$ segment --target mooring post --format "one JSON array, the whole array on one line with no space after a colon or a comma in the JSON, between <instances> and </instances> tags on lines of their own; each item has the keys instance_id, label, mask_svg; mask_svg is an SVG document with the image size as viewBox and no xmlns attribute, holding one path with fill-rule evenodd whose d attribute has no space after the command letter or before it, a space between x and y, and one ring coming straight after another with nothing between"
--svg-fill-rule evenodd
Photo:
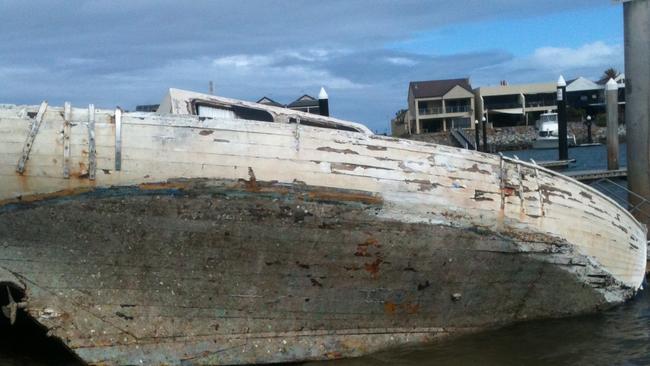
<instances>
[{"instance_id":1,"label":"mooring post","mask_svg":"<svg viewBox=\"0 0 650 366\"><path fill-rule=\"evenodd\" d=\"M480 151L479 144L480 144L479 131L479 122L477 118L474 122L475 138L475 149L478 151Z\"/></svg>"},{"instance_id":2,"label":"mooring post","mask_svg":"<svg viewBox=\"0 0 650 366\"><path fill-rule=\"evenodd\" d=\"M561 75L558 80L557 85L558 125L559 145L558 143L559 153L559 160L563 161L568 159L568 152L567 129L567 118L566 95L566 82L563 76Z\"/></svg>"},{"instance_id":3,"label":"mooring post","mask_svg":"<svg viewBox=\"0 0 650 366\"><path fill-rule=\"evenodd\" d=\"M619 152L618 129L618 84L611 78L606 85L606 100L607 122L606 132L607 152L607 162L608 170L614 170L619 169Z\"/></svg>"},{"instance_id":4,"label":"mooring post","mask_svg":"<svg viewBox=\"0 0 650 366\"><path fill-rule=\"evenodd\" d=\"M650 0L632 0L624 3L624 18L626 93L626 111L625 115L626 127L628 186L631 191L646 199L650 199L650 47ZM650 217L639 213L639 209L634 215L643 223L650 226ZM640 203L640 199L633 195L629 195L630 206L634 206Z\"/></svg>"},{"instance_id":5,"label":"mooring post","mask_svg":"<svg viewBox=\"0 0 650 366\"><path fill-rule=\"evenodd\" d=\"M329 108L328 95L325 90L324 87L321 87L318 97L319 111L320 115L325 116L329 116Z\"/></svg>"},{"instance_id":6,"label":"mooring post","mask_svg":"<svg viewBox=\"0 0 650 366\"><path fill-rule=\"evenodd\" d=\"M483 147L483 152L488 152L487 141L487 120L485 116L483 118L482 116L482 121Z\"/></svg>"}]
</instances>

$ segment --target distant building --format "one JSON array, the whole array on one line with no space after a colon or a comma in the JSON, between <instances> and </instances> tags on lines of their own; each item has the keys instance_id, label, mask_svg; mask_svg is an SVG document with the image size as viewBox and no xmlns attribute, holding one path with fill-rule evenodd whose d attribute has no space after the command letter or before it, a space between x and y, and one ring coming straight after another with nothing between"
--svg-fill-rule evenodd
<instances>
[{"instance_id":1,"label":"distant building","mask_svg":"<svg viewBox=\"0 0 650 366\"><path fill-rule=\"evenodd\" d=\"M316 114L320 114L319 103L317 99L309 95L306 94L286 105L280 103L270 98L265 96L258 100L257 103L278 107L281 107L304 112Z\"/></svg>"},{"instance_id":2,"label":"distant building","mask_svg":"<svg viewBox=\"0 0 650 366\"><path fill-rule=\"evenodd\" d=\"M316 114L320 114L318 99L306 94L288 104L286 107L287 108L294 110Z\"/></svg>"},{"instance_id":3,"label":"distant building","mask_svg":"<svg viewBox=\"0 0 650 366\"><path fill-rule=\"evenodd\" d=\"M476 119L480 120L485 116L489 124L495 127L501 127L534 124L541 113L557 110L556 82L530 84L508 85L504 81L498 86L494 86L480 87L474 90L476 101Z\"/></svg>"},{"instance_id":4,"label":"distant building","mask_svg":"<svg viewBox=\"0 0 650 366\"><path fill-rule=\"evenodd\" d=\"M408 111L406 119L408 122L410 131L415 134L445 131L455 128L473 128L472 120L474 116L474 95L468 78L456 79L422 81L410 82L408 93Z\"/></svg>"},{"instance_id":5,"label":"distant building","mask_svg":"<svg viewBox=\"0 0 650 366\"><path fill-rule=\"evenodd\" d=\"M605 97L605 82L594 82L582 77L578 78L567 82L567 102L569 106L577 110L582 110L583 115L595 115L606 112ZM625 107L625 75L622 74L614 80L618 83L619 116L624 115Z\"/></svg>"},{"instance_id":6,"label":"distant building","mask_svg":"<svg viewBox=\"0 0 650 366\"><path fill-rule=\"evenodd\" d=\"M589 110L597 108L602 105L604 107L604 86L583 77L579 77L575 79L567 81L567 85L566 89L567 93L567 104L572 107L578 109Z\"/></svg>"},{"instance_id":7,"label":"distant building","mask_svg":"<svg viewBox=\"0 0 650 366\"><path fill-rule=\"evenodd\" d=\"M272 106L281 107L285 107L283 104L279 103L268 97L265 96L263 97L256 102L258 103Z\"/></svg>"}]
</instances>

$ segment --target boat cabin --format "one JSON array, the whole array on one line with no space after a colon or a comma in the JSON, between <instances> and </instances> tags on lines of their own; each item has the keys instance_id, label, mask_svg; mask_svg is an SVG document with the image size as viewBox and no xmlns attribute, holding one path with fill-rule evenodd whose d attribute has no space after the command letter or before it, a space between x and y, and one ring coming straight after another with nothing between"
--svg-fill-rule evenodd
<instances>
[{"instance_id":1,"label":"boat cabin","mask_svg":"<svg viewBox=\"0 0 650 366\"><path fill-rule=\"evenodd\" d=\"M321 128L363 133L369 135L373 134L367 127L361 124L294 110L260 103L255 103L189 91L171 88L161 103L156 113L163 114L194 115L200 118L223 119L236 119L283 123L292 123Z\"/></svg>"}]
</instances>

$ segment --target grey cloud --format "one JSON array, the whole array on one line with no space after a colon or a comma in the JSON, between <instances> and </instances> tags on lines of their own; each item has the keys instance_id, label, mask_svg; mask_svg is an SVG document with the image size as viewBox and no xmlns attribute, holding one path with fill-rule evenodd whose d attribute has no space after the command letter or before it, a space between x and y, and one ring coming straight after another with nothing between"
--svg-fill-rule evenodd
<instances>
[{"instance_id":1,"label":"grey cloud","mask_svg":"<svg viewBox=\"0 0 650 366\"><path fill-rule=\"evenodd\" d=\"M165 0L118 1L44 0L28 1L4 0L0 8L0 103L38 103L42 98L58 104L68 99L74 103L94 103L108 107L120 105L132 108L135 104L157 102L168 87L206 90L208 80L214 80L220 94L253 100L266 94L287 102L303 93L316 94L321 84L331 88L332 110L337 116L367 123L374 129L383 130L394 112L405 104L406 88L409 80L479 75L479 79L487 78L488 73L506 71L513 57L503 50L479 50L475 53L444 56L426 56L386 50L386 43L408 40L417 34L452 24L460 26L464 23L504 17L526 17L593 6L594 0L547 0L543 1L481 0L430 1L402 0L353 1L345 0L298 2L288 0L276 1L200 1L184 2ZM214 65L213 61L238 55L267 57L269 62L246 69Z\"/></svg>"}]
</instances>

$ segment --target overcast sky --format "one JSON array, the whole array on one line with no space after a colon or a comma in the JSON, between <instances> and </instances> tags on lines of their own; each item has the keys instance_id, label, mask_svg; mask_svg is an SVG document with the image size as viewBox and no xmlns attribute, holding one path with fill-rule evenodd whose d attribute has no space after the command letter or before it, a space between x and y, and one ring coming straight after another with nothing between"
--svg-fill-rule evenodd
<instances>
[{"instance_id":1,"label":"overcast sky","mask_svg":"<svg viewBox=\"0 0 650 366\"><path fill-rule=\"evenodd\" d=\"M158 103L169 87L207 92L210 79L215 83L215 94L254 101L265 95L285 104L304 94L317 95L320 87L324 85L330 96L330 110L333 116L364 123L374 130L385 131L396 110L406 107L408 81L464 77L470 77L473 87L495 84L504 79L511 83L554 81L561 72L568 79L580 76L597 79L607 67L623 68L622 6L612 5L611 0L410 0L246 1L173 1L169 0L93 1L27 1L1 0L0 12L0 103L35 104L45 99L57 105L67 100L76 105L92 103L109 109L117 105L130 109L139 104Z\"/></svg>"}]
</instances>

